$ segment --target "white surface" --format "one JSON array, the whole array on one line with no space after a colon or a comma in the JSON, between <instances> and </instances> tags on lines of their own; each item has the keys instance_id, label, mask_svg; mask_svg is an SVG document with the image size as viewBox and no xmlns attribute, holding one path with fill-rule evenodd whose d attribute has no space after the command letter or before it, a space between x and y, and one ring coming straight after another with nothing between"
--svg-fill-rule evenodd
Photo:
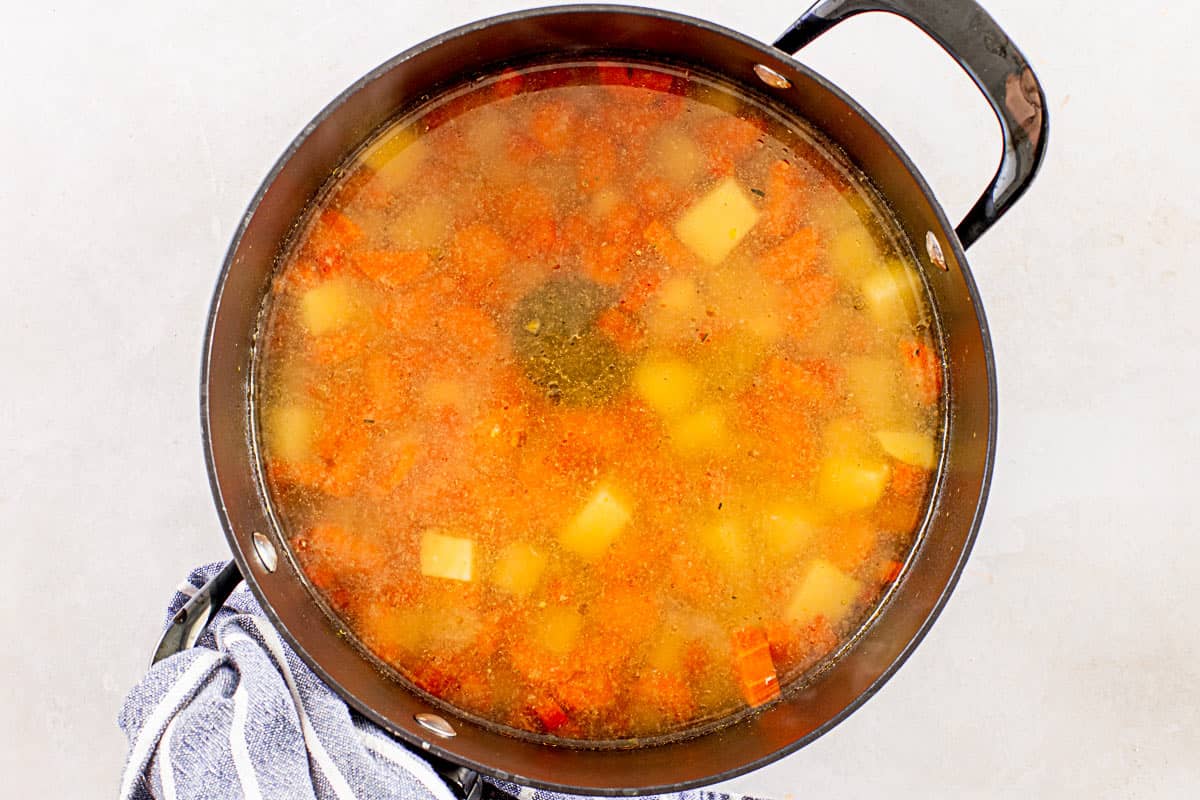
<instances>
[{"instance_id":1,"label":"white surface","mask_svg":"<svg viewBox=\"0 0 1200 800\"><path fill-rule=\"evenodd\" d=\"M923 646L879 695L835 731L799 753L729 785L777 798L938 797L1184 797L1200 783L1200 635L1191 610L1200 552L1195 512L1200 426L1196 418L1200 221L1200 106L1195 99L1194 40L1200 17L1195 4L1110 4L990 0L987 6L1031 59L1048 90L1051 125L1049 159L1030 195L969 253L992 326L1000 379L1001 417L999 457L986 522L958 591ZM4 287L0 292L0 561L6 573L0 615L7 641L0 653L0 767L7 797L111 796L126 747L113 721L122 696L144 667L168 592L193 563L225 557L201 459L197 404L200 338L210 291L228 239L262 176L295 133L337 92L390 55L453 25L520 5L516 2L292 2L269 3L9 4L3 25L0 146L6 155L0 213ZM862 19L818 42L803 58L864 101L912 153L956 219L991 176L999 151L989 111L938 48L894 19ZM786 26L805 3L661 2L767 40Z\"/></svg>"}]
</instances>

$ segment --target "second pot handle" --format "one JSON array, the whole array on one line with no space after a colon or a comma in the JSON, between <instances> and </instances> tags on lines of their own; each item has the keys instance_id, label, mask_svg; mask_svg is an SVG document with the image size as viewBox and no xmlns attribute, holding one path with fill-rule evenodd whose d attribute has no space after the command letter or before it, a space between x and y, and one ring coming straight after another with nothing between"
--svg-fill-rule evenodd
<instances>
[{"instance_id":1,"label":"second pot handle","mask_svg":"<svg viewBox=\"0 0 1200 800\"><path fill-rule=\"evenodd\" d=\"M1046 145L1048 126L1044 91L1025 58L997 24L974 0L817 0L773 45L791 55L843 20L862 12L885 11L908 19L935 40L971 78L989 102L999 120L1004 141L1004 149L1000 165L989 186L955 229L963 248L969 247L1015 203L1032 181L1042 161Z\"/></svg>"},{"instance_id":2,"label":"second pot handle","mask_svg":"<svg viewBox=\"0 0 1200 800\"><path fill-rule=\"evenodd\" d=\"M217 574L203 585L176 613L163 633L152 657L151 665L179 652L191 648L200 637L208 625L243 578L236 561L230 560Z\"/></svg>"}]
</instances>

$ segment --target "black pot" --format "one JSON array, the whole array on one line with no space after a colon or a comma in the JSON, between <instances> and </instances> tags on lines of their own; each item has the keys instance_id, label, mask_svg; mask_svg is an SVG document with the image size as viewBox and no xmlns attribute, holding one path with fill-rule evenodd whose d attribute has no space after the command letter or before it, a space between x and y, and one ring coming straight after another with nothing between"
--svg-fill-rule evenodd
<instances>
[{"instance_id":1,"label":"black pot","mask_svg":"<svg viewBox=\"0 0 1200 800\"><path fill-rule=\"evenodd\" d=\"M1032 181L1045 149L1047 130L1044 95L1023 57L989 16L971 0L821 0L770 47L706 22L663 12L611 6L573 6L523 11L468 25L411 48L362 78L324 109L296 138L270 172L238 228L220 275L208 321L201 392L205 452L216 503L235 561L181 613L160 649L159 657L188 644L243 574L271 620L306 662L353 707L401 739L426 751L464 795L480 796L477 772L524 784L577 793L621 795L652 793L713 783L754 769L810 743L865 702L900 665L926 632L948 597L963 567L982 516L993 462L996 427L996 384L985 315L962 251L1000 217ZM920 254L920 268L932 299L935 333L945 365L945 439L933 499L913 558L878 613L830 667L765 710L695 738L619 751L555 747L499 733L453 716L386 676L361 655L320 606L290 558L267 502L256 450L250 388L257 322L278 253L293 224L339 164L367 137L418 100L509 63L621 54L719 74L816 125L871 178ZM788 56L845 17L873 9L904 15L936 39L972 77L999 117L1004 137L1003 159L993 182L957 229L952 228L926 183L890 136L851 98Z\"/></svg>"}]
</instances>

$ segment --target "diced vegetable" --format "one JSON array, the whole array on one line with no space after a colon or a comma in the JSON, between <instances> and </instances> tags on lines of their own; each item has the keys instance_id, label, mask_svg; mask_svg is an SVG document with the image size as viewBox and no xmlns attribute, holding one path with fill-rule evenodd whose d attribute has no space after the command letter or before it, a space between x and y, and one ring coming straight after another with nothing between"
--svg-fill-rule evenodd
<instances>
[{"instance_id":1,"label":"diced vegetable","mask_svg":"<svg viewBox=\"0 0 1200 800\"><path fill-rule=\"evenodd\" d=\"M695 401L701 385L701 376L696 368L684 361L671 357L651 356L640 362L633 372L633 386L648 406L664 416L673 417L688 409Z\"/></svg>"},{"instance_id":2,"label":"diced vegetable","mask_svg":"<svg viewBox=\"0 0 1200 800\"><path fill-rule=\"evenodd\" d=\"M267 453L272 459L277 458L289 462L297 462L305 459L309 456L315 430L315 421L313 413L307 408L296 405L288 405L273 409L267 419L266 432Z\"/></svg>"},{"instance_id":3,"label":"diced vegetable","mask_svg":"<svg viewBox=\"0 0 1200 800\"><path fill-rule=\"evenodd\" d=\"M750 626L735 632L732 638L734 666L743 696L749 706L758 707L780 696L780 687L766 634L760 626Z\"/></svg>"},{"instance_id":4,"label":"diced vegetable","mask_svg":"<svg viewBox=\"0 0 1200 800\"><path fill-rule=\"evenodd\" d=\"M676 130L668 130L656 139L648 155L650 163L665 177L677 185L689 185L699 177L704 167L704 158L693 137Z\"/></svg>"},{"instance_id":5,"label":"diced vegetable","mask_svg":"<svg viewBox=\"0 0 1200 800\"><path fill-rule=\"evenodd\" d=\"M408 183L424 160L428 152L428 146L418 138L415 131L405 131L392 135L366 157L366 163L376 170L376 179L390 191L397 191Z\"/></svg>"},{"instance_id":6,"label":"diced vegetable","mask_svg":"<svg viewBox=\"0 0 1200 800\"><path fill-rule=\"evenodd\" d=\"M524 597L530 595L537 585L545 569L547 561L546 555L531 545L523 542L516 542L507 546L501 554L492 572L491 578L494 585L504 591L517 596Z\"/></svg>"},{"instance_id":7,"label":"diced vegetable","mask_svg":"<svg viewBox=\"0 0 1200 800\"><path fill-rule=\"evenodd\" d=\"M835 234L829 244L828 259L832 271L844 280L856 281L867 275L880 258L877 247L870 234L859 222Z\"/></svg>"},{"instance_id":8,"label":"diced vegetable","mask_svg":"<svg viewBox=\"0 0 1200 800\"><path fill-rule=\"evenodd\" d=\"M600 558L629 522L631 517L631 510L606 487L601 487L560 533L559 541L565 549L587 561L594 561Z\"/></svg>"},{"instance_id":9,"label":"diced vegetable","mask_svg":"<svg viewBox=\"0 0 1200 800\"><path fill-rule=\"evenodd\" d=\"M392 246L401 250L426 250L437 247L443 243L450 229L452 214L445 201L439 197L405 207L386 228L388 238Z\"/></svg>"},{"instance_id":10,"label":"diced vegetable","mask_svg":"<svg viewBox=\"0 0 1200 800\"><path fill-rule=\"evenodd\" d=\"M890 472L887 463L868 458L849 455L830 455L822 463L818 479L818 490L821 497L832 510L844 512L863 510L874 506L880 499L888 483Z\"/></svg>"},{"instance_id":11,"label":"diced vegetable","mask_svg":"<svg viewBox=\"0 0 1200 800\"><path fill-rule=\"evenodd\" d=\"M871 439L859 421L853 418L841 417L830 421L823 432L823 443L826 453L832 455L852 455L869 451L872 445Z\"/></svg>"},{"instance_id":12,"label":"diced vegetable","mask_svg":"<svg viewBox=\"0 0 1200 800\"><path fill-rule=\"evenodd\" d=\"M577 640L583 625L583 617L574 609L551 607L544 611L536 624L535 639L545 649L557 655L565 655L570 652Z\"/></svg>"},{"instance_id":13,"label":"diced vegetable","mask_svg":"<svg viewBox=\"0 0 1200 800\"><path fill-rule=\"evenodd\" d=\"M702 529L700 542L705 552L725 574L742 572L749 563L749 554L747 536L741 525L733 520L720 520Z\"/></svg>"},{"instance_id":14,"label":"diced vegetable","mask_svg":"<svg viewBox=\"0 0 1200 800\"><path fill-rule=\"evenodd\" d=\"M942 365L938 356L932 348L921 342L914 340L906 340L901 342L899 347L907 381L920 402L930 406L936 404L941 393L942 385Z\"/></svg>"},{"instance_id":15,"label":"diced vegetable","mask_svg":"<svg viewBox=\"0 0 1200 800\"><path fill-rule=\"evenodd\" d=\"M935 464L935 445L931 436L916 432L883 430L874 433L885 453L902 462L928 470L933 468Z\"/></svg>"},{"instance_id":16,"label":"diced vegetable","mask_svg":"<svg viewBox=\"0 0 1200 800\"><path fill-rule=\"evenodd\" d=\"M679 418L669 428L671 444L683 455L694 457L723 451L730 445L730 435L724 413L719 406L710 405Z\"/></svg>"},{"instance_id":17,"label":"diced vegetable","mask_svg":"<svg viewBox=\"0 0 1200 800\"><path fill-rule=\"evenodd\" d=\"M675 227L676 236L706 264L715 265L724 260L756 223L759 213L752 201L733 178L726 178L700 200L686 211Z\"/></svg>"},{"instance_id":18,"label":"diced vegetable","mask_svg":"<svg viewBox=\"0 0 1200 800\"><path fill-rule=\"evenodd\" d=\"M339 329L351 321L353 314L353 301L352 294L348 281L341 279L330 279L304 293L301 299L301 315L305 327L312 335L320 335Z\"/></svg>"},{"instance_id":19,"label":"diced vegetable","mask_svg":"<svg viewBox=\"0 0 1200 800\"><path fill-rule=\"evenodd\" d=\"M422 533L420 556L421 572L427 576L468 582L473 579L474 569L474 543L469 539L448 535L432 530L427 530Z\"/></svg>"},{"instance_id":20,"label":"diced vegetable","mask_svg":"<svg viewBox=\"0 0 1200 800\"><path fill-rule=\"evenodd\" d=\"M765 541L772 551L779 555L791 555L802 549L811 539L817 528L817 512L806 506L796 503L780 504L764 515L762 525Z\"/></svg>"},{"instance_id":21,"label":"diced vegetable","mask_svg":"<svg viewBox=\"0 0 1200 800\"><path fill-rule=\"evenodd\" d=\"M898 411L898 376L895 362L880 357L859 357L850 360L846 366L846 384L849 400L861 411L868 422L878 425L894 424Z\"/></svg>"},{"instance_id":22,"label":"diced vegetable","mask_svg":"<svg viewBox=\"0 0 1200 800\"><path fill-rule=\"evenodd\" d=\"M869 273L860 283L860 288L869 311L876 322L886 328L900 328L911 324L920 287L919 280L913 270L901 262L893 260L888 263L886 267L877 269Z\"/></svg>"},{"instance_id":23,"label":"diced vegetable","mask_svg":"<svg viewBox=\"0 0 1200 800\"><path fill-rule=\"evenodd\" d=\"M862 587L861 582L843 572L826 560L818 559L813 562L802 579L787 609L787 619L804 625L818 617L823 617L831 625L835 625L842 620L851 609Z\"/></svg>"},{"instance_id":24,"label":"diced vegetable","mask_svg":"<svg viewBox=\"0 0 1200 800\"><path fill-rule=\"evenodd\" d=\"M549 696L542 696L536 700L532 706L533 711L546 733L552 733L561 727L569 721L567 714L556 700Z\"/></svg>"}]
</instances>

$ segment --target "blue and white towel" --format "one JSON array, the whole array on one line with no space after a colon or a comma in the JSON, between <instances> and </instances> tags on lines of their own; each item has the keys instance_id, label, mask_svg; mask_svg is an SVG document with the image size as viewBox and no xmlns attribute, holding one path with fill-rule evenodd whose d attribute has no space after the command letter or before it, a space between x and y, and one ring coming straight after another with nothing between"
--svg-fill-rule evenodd
<instances>
[{"instance_id":1,"label":"blue and white towel","mask_svg":"<svg viewBox=\"0 0 1200 800\"><path fill-rule=\"evenodd\" d=\"M425 760L348 707L293 652L267 620L252 594L244 585L234 592L195 647L157 663L126 698L117 720L129 739L130 749L120 791L121 800L161 798L172 800L273 800L280 797L289 800L453 800L453 794ZM194 570L172 597L165 617L169 620L222 565L212 564ZM525 800L561 800L568 796L496 783L498 787ZM697 791L660 796L665 800L731 800L727 794Z\"/></svg>"}]
</instances>

